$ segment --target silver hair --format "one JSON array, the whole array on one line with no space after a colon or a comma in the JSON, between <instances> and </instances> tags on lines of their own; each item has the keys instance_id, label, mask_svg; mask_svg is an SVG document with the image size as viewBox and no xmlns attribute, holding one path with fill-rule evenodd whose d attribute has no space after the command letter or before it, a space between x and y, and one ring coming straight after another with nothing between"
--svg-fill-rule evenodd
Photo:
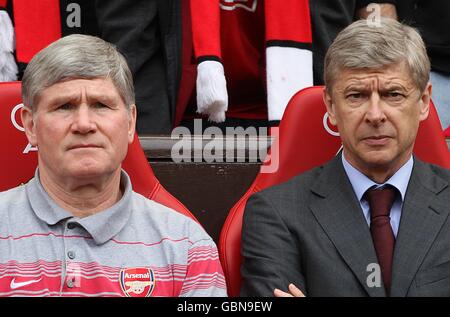
<instances>
[{"instance_id":1,"label":"silver hair","mask_svg":"<svg viewBox=\"0 0 450 317\"><path fill-rule=\"evenodd\" d=\"M124 56L116 49L114 45L94 36L74 34L62 38L54 42L36 54L27 66L22 79L22 97L24 104L34 110L37 99L42 91L56 83L67 80L76 79L110 78L114 84L128 109L135 103L134 89L132 75Z\"/></svg>"},{"instance_id":2,"label":"silver hair","mask_svg":"<svg viewBox=\"0 0 450 317\"><path fill-rule=\"evenodd\" d=\"M343 69L367 68L378 68L402 62L406 62L414 82L419 90L423 92L429 80L430 74L430 63L423 40L417 31L413 28L391 19L385 18L381 18L379 23L375 24L365 20L360 20L353 23L340 32L329 48L325 57L324 74L325 85L329 91Z\"/></svg>"}]
</instances>

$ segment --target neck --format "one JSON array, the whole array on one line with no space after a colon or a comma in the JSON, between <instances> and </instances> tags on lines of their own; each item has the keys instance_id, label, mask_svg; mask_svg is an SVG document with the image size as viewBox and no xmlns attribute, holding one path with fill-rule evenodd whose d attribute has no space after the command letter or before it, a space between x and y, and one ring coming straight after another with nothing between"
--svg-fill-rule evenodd
<instances>
[{"instance_id":1,"label":"neck","mask_svg":"<svg viewBox=\"0 0 450 317\"><path fill-rule=\"evenodd\" d=\"M400 170L403 165L407 163L410 158L412 153L399 159L394 162L390 162L387 164L376 164L368 165L364 163L359 164L353 161L351 157L346 156L344 151L343 154L348 163L352 165L356 169L366 176L374 182L378 184L382 184L389 180L398 170Z\"/></svg>"},{"instance_id":2,"label":"neck","mask_svg":"<svg viewBox=\"0 0 450 317\"><path fill-rule=\"evenodd\" d=\"M76 217L82 218L106 209L110 207L120 200L123 193L120 187L120 169L109 175L101 178L95 178L95 181L85 180L75 180L67 181L67 177L63 181L59 181L45 171L39 171L40 180L42 185L48 194L58 205L71 213Z\"/></svg>"},{"instance_id":3,"label":"neck","mask_svg":"<svg viewBox=\"0 0 450 317\"><path fill-rule=\"evenodd\" d=\"M388 180L399 170L397 169L389 169L387 170L382 168L378 169L374 168L371 168L365 171L362 171L367 177L373 181L378 184L382 184L386 182Z\"/></svg>"}]
</instances>

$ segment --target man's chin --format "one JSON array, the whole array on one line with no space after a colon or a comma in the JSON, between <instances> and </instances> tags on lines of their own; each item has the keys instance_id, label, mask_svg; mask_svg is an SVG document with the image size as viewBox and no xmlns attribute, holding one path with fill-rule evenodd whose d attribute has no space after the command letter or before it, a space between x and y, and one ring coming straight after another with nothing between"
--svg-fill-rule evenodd
<instances>
[{"instance_id":1,"label":"man's chin","mask_svg":"<svg viewBox=\"0 0 450 317\"><path fill-rule=\"evenodd\" d=\"M370 151L366 153L365 154L362 158L362 160L365 164L365 165L373 167L382 167L391 164L394 159L394 156L390 154L391 153L387 150L383 150L379 149L381 150Z\"/></svg>"},{"instance_id":2,"label":"man's chin","mask_svg":"<svg viewBox=\"0 0 450 317\"><path fill-rule=\"evenodd\" d=\"M106 176L111 174L111 170L102 166L86 166L86 165L78 168L74 168L69 171L68 176L74 179L102 178Z\"/></svg>"}]
</instances>

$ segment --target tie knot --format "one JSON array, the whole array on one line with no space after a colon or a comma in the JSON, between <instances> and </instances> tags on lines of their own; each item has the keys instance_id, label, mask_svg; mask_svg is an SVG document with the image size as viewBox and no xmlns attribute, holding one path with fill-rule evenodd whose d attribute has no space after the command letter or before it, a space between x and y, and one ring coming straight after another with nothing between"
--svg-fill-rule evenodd
<instances>
[{"instance_id":1,"label":"tie knot","mask_svg":"<svg viewBox=\"0 0 450 317\"><path fill-rule=\"evenodd\" d=\"M390 210L393 204L397 191L395 187L388 185L380 189L376 189L372 188L367 190L364 195L364 198L368 201L370 208L371 218L382 216L390 216Z\"/></svg>"}]
</instances>

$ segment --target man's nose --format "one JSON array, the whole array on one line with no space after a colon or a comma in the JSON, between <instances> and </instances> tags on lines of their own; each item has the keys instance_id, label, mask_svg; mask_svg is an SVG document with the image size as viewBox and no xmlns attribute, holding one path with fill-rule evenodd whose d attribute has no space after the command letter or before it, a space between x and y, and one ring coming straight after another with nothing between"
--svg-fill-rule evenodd
<instances>
[{"instance_id":1,"label":"man's nose","mask_svg":"<svg viewBox=\"0 0 450 317\"><path fill-rule=\"evenodd\" d=\"M93 115L89 106L87 105L81 105L75 110L72 125L72 131L75 133L80 133L84 134L95 131L96 127L96 125L94 121Z\"/></svg>"},{"instance_id":2,"label":"man's nose","mask_svg":"<svg viewBox=\"0 0 450 317\"><path fill-rule=\"evenodd\" d=\"M382 101L378 93L372 93L368 101L368 106L367 110L365 114L365 121L368 123L372 124L377 125L386 121L386 117L383 106Z\"/></svg>"}]
</instances>

